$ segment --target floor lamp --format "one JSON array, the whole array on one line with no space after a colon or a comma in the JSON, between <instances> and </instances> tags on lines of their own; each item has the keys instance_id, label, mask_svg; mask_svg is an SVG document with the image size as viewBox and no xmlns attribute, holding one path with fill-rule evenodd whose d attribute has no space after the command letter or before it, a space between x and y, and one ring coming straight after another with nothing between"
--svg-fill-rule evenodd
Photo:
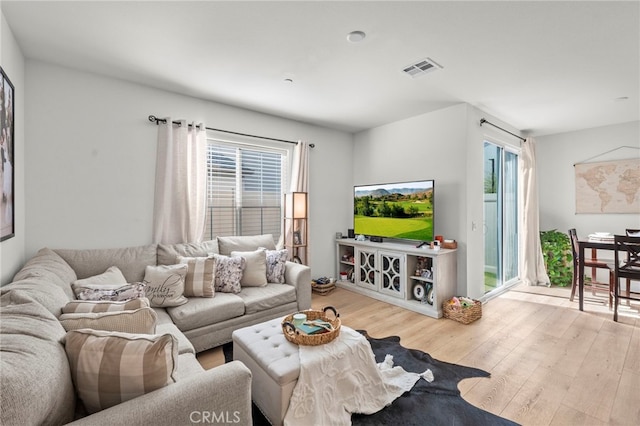
<instances>
[{"instance_id":1,"label":"floor lamp","mask_svg":"<svg viewBox=\"0 0 640 426\"><path fill-rule=\"evenodd\" d=\"M285 194L284 213L285 248L289 250L291 260L298 263L306 264L306 260L307 241L308 235L307 231L308 227L307 223L308 219L308 194L305 192L293 192Z\"/></svg>"}]
</instances>

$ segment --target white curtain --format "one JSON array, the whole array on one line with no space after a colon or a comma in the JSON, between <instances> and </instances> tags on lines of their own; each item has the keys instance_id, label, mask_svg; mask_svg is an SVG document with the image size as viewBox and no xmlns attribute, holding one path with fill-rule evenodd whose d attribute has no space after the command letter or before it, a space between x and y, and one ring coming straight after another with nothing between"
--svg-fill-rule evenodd
<instances>
[{"instance_id":1,"label":"white curtain","mask_svg":"<svg viewBox=\"0 0 640 426\"><path fill-rule=\"evenodd\" d=\"M204 232L206 211L206 186L207 172L206 159L207 147L205 126L201 123L189 125L184 119L174 124L170 118L166 118L164 123L158 122L158 129L155 198L154 205L153 242L168 244L201 241Z\"/></svg>"},{"instance_id":2,"label":"white curtain","mask_svg":"<svg viewBox=\"0 0 640 426\"><path fill-rule=\"evenodd\" d=\"M291 177L290 188L290 192L308 192L309 178L309 144L300 140L295 147L293 153L293 157Z\"/></svg>"},{"instance_id":3,"label":"white curtain","mask_svg":"<svg viewBox=\"0 0 640 426\"><path fill-rule=\"evenodd\" d=\"M523 145L519 171L520 177L519 181L522 204L521 225L521 246L519 252L520 262L520 278L527 285L550 285L550 280L546 271L542 254L540 239L538 192L536 172L535 143L534 138L527 138Z\"/></svg>"},{"instance_id":4,"label":"white curtain","mask_svg":"<svg viewBox=\"0 0 640 426\"><path fill-rule=\"evenodd\" d=\"M309 183L309 144L303 141L299 141L294 148L293 153L290 184L289 188L289 192L304 192L308 193ZM284 246L285 236L289 236L294 231L292 222L283 232L278 242L278 247ZM307 203L309 203L309 195L307 195ZM307 259L309 248L307 245ZM307 211L307 218L309 214L309 211Z\"/></svg>"}]
</instances>

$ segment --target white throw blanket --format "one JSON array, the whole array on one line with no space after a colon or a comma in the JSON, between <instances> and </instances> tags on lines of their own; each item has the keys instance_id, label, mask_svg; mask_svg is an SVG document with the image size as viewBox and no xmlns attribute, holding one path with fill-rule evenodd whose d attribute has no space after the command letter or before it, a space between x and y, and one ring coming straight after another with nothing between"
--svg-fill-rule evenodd
<instances>
[{"instance_id":1,"label":"white throw blanket","mask_svg":"<svg viewBox=\"0 0 640 426\"><path fill-rule=\"evenodd\" d=\"M372 414L382 409L412 387L422 377L429 381L434 380L430 370L421 374L406 372L401 366L393 367L392 357L388 354L384 362L377 364L369 342L358 332L343 326L338 337L332 342L317 346L299 346L300 372L284 421L285 426L305 425L351 425L351 413Z\"/></svg>"}]
</instances>

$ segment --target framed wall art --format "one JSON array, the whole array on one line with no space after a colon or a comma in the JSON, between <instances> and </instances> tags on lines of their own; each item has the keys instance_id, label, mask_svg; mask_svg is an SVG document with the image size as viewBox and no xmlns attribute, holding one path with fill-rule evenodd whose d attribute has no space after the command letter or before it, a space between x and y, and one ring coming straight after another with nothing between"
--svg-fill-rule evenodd
<instances>
[{"instance_id":1,"label":"framed wall art","mask_svg":"<svg viewBox=\"0 0 640 426\"><path fill-rule=\"evenodd\" d=\"M15 92L14 87L1 66L0 68L1 77L0 82L0 125L0 186L2 193L0 201L0 242L15 236L14 202L14 165L14 96Z\"/></svg>"}]
</instances>

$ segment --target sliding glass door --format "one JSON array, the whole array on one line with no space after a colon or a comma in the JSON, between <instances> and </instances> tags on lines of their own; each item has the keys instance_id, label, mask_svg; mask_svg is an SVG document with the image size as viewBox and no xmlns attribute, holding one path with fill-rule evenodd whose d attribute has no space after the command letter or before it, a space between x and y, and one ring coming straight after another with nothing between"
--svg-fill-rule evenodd
<instances>
[{"instance_id":1,"label":"sliding glass door","mask_svg":"<svg viewBox=\"0 0 640 426\"><path fill-rule=\"evenodd\" d=\"M485 293L496 290L518 278L518 221L517 192L518 156L516 152L504 147L485 141L484 146L484 237L485 259Z\"/></svg>"}]
</instances>

